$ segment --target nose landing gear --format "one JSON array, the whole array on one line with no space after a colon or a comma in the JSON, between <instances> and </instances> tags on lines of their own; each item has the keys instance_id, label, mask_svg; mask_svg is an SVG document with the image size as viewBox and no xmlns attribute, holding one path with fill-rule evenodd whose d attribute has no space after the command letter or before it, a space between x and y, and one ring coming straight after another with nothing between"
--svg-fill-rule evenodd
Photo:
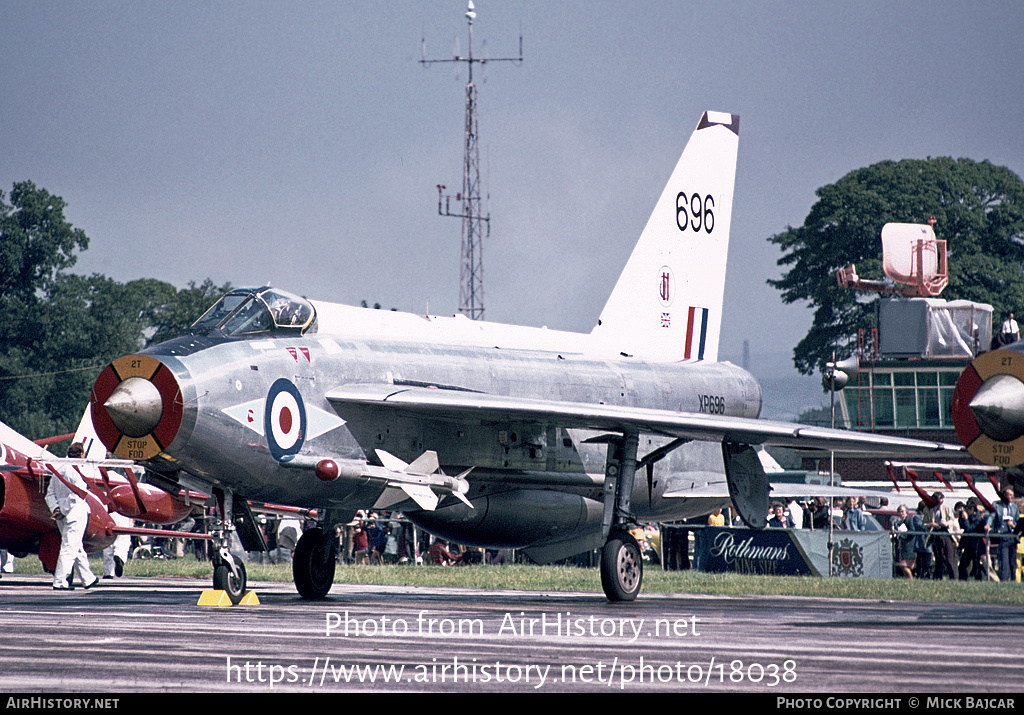
<instances>
[{"instance_id":1,"label":"nose landing gear","mask_svg":"<svg viewBox=\"0 0 1024 715\"><path fill-rule=\"evenodd\" d=\"M213 580L213 589L225 591L233 605L238 605L246 593L247 579L244 563L230 554L220 554L214 569Z\"/></svg>"}]
</instances>

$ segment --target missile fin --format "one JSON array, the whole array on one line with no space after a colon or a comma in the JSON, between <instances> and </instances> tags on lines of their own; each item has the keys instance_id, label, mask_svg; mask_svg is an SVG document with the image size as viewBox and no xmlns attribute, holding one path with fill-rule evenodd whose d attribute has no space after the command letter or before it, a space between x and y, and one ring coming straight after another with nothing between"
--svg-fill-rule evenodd
<instances>
[{"instance_id":1,"label":"missile fin","mask_svg":"<svg viewBox=\"0 0 1024 715\"><path fill-rule=\"evenodd\" d=\"M439 500L438 496L428 487L424 485L401 483L399 487L422 508L428 511L434 511Z\"/></svg>"}]
</instances>

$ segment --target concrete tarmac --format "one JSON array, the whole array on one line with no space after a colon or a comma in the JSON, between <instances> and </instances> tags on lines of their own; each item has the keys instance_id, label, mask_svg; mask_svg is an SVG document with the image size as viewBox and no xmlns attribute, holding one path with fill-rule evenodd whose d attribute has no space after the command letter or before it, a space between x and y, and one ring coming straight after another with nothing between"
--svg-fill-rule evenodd
<instances>
[{"instance_id":1,"label":"concrete tarmac","mask_svg":"<svg viewBox=\"0 0 1024 715\"><path fill-rule=\"evenodd\" d=\"M209 580L156 577L105 580L91 591L55 592L46 575L3 574L0 587L0 691L21 693L288 692L719 692L802 693L824 698L843 693L906 694L954 694L970 696L1024 692L1024 607L868 601L808 597L669 595L643 593L633 604L612 604L594 593L531 592L335 584L327 600L303 602L289 583L251 582L261 605L226 607L196 605Z\"/></svg>"}]
</instances>

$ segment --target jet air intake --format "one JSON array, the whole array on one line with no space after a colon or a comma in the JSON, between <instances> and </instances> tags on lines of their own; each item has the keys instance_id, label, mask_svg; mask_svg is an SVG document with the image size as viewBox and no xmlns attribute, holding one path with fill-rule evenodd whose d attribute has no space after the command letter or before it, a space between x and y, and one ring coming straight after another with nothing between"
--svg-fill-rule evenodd
<instances>
[{"instance_id":1,"label":"jet air intake","mask_svg":"<svg viewBox=\"0 0 1024 715\"><path fill-rule=\"evenodd\" d=\"M951 409L954 425L959 439L973 456L983 463L1006 468L1024 463L1024 340L980 355L965 369L958 380L954 391Z\"/></svg>"},{"instance_id":2,"label":"jet air intake","mask_svg":"<svg viewBox=\"0 0 1024 715\"><path fill-rule=\"evenodd\" d=\"M104 368L93 387L90 402L91 417L98 436L105 446L118 458L140 460L151 459L168 447L178 434L184 413L184 401L179 380L169 367L159 360L149 355L131 355L117 359Z\"/></svg>"}]
</instances>

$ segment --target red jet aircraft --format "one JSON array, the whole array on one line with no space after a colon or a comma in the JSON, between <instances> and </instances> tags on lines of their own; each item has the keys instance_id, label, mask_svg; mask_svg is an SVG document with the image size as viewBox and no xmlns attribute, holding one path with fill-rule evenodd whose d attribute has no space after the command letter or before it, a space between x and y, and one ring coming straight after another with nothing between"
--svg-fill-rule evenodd
<instances>
[{"instance_id":1,"label":"red jet aircraft","mask_svg":"<svg viewBox=\"0 0 1024 715\"><path fill-rule=\"evenodd\" d=\"M209 535L141 528L117 526L109 514L116 512L134 519L157 525L177 524L191 513L196 503L203 504L207 497L201 493L180 491L176 496L151 485L140 483L135 473L137 466L132 461L88 458L74 459L59 458L4 424L0 424L0 547L20 557L36 552L48 573L54 571L61 544L61 536L44 498L50 478L61 478L60 467L72 463L88 484L88 492L82 494L90 506L90 516L84 539L85 550L89 553L97 552L112 544L116 536L123 534L210 538ZM112 469L121 469L126 476L115 473Z\"/></svg>"}]
</instances>

